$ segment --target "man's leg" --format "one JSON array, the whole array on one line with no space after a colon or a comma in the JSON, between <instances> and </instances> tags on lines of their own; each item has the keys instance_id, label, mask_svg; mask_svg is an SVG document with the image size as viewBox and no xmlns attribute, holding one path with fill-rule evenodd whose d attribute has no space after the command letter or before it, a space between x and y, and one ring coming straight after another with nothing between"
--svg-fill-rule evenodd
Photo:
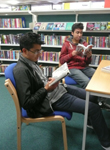
<instances>
[{"instance_id":1,"label":"man's leg","mask_svg":"<svg viewBox=\"0 0 110 150\"><path fill-rule=\"evenodd\" d=\"M87 85L89 81L89 79L81 70L77 69L70 69L70 73L72 74L68 75L73 78L79 85L81 85L82 88L85 88Z\"/></svg>"},{"instance_id":2,"label":"man's leg","mask_svg":"<svg viewBox=\"0 0 110 150\"><path fill-rule=\"evenodd\" d=\"M109 131L106 124L102 113L101 110L98 105L92 102L89 102L89 106L88 115L90 121L100 141L102 146L106 147L110 146L110 138ZM69 93L64 94L59 100L52 105L54 110L66 111L79 113L84 114L85 110L85 100L80 98L78 97L80 97L85 97L85 93L84 89L77 88L73 93L77 95L78 94L77 89L79 92L79 96L77 97ZM70 88L69 91L71 91ZM81 94L82 92L82 96ZM68 88L67 89L68 91Z\"/></svg>"},{"instance_id":3,"label":"man's leg","mask_svg":"<svg viewBox=\"0 0 110 150\"><path fill-rule=\"evenodd\" d=\"M93 75L95 71L95 69L90 67L85 67L87 68L81 69L84 74L88 77L91 78Z\"/></svg>"}]
</instances>

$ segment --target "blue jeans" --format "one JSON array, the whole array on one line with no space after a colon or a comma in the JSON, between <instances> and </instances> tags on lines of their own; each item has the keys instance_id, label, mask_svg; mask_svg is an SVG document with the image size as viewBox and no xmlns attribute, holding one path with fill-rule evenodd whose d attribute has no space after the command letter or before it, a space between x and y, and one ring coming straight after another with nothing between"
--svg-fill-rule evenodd
<instances>
[{"instance_id":1,"label":"blue jeans","mask_svg":"<svg viewBox=\"0 0 110 150\"><path fill-rule=\"evenodd\" d=\"M91 78L93 75L95 71L95 69L88 67L83 68L85 69L77 69L73 68L75 69L70 69L70 73L72 74L68 75L73 78L82 88L85 88L87 85L90 79L88 78Z\"/></svg>"},{"instance_id":2,"label":"blue jeans","mask_svg":"<svg viewBox=\"0 0 110 150\"><path fill-rule=\"evenodd\" d=\"M74 112L84 114L85 110L85 105L86 91L84 89L73 86L68 85L66 89L67 89L68 92L63 95L59 100L52 105L54 110L66 111L70 112ZM96 133L100 141L102 146L106 147L110 146L110 138L109 129L108 129L103 116L102 112L100 108L96 103L97 101L97 97L95 96L90 96L90 99L88 113L88 118Z\"/></svg>"}]
</instances>

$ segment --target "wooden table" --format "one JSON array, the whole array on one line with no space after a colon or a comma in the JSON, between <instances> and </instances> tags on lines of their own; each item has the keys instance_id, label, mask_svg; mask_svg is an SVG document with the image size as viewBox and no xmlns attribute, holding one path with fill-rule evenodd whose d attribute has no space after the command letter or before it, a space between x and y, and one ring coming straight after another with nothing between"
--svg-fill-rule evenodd
<instances>
[{"instance_id":1,"label":"wooden table","mask_svg":"<svg viewBox=\"0 0 110 150\"><path fill-rule=\"evenodd\" d=\"M103 97L110 98L110 73L101 71L101 68L107 66L109 66L110 64L110 60L102 60L99 65L90 81L87 86L86 89L86 97L85 112L84 124L83 131L82 150L85 150L86 139L87 125L88 112L89 96L91 95Z\"/></svg>"}]
</instances>

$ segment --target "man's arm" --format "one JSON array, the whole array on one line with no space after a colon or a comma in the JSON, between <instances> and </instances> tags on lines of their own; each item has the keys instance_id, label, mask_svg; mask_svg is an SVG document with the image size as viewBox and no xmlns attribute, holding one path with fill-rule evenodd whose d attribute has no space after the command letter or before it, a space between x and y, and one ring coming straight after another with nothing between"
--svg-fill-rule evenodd
<instances>
[{"instance_id":1,"label":"man's arm","mask_svg":"<svg viewBox=\"0 0 110 150\"><path fill-rule=\"evenodd\" d=\"M20 68L20 72L19 70L14 71L14 75L15 79L17 92L21 107L23 107L25 109L29 109L36 105L40 103L42 103L42 102L45 98L47 94L47 90L43 87L39 89L34 93L31 92L32 90L31 80L29 74L28 76L28 72L25 72L27 71L23 69L25 68Z\"/></svg>"},{"instance_id":2,"label":"man's arm","mask_svg":"<svg viewBox=\"0 0 110 150\"><path fill-rule=\"evenodd\" d=\"M66 44L64 43L62 47L61 52L59 59L60 63L63 64L66 62L68 62L66 63L70 62L73 57L72 52L71 50L71 53L68 54L68 49Z\"/></svg>"}]
</instances>

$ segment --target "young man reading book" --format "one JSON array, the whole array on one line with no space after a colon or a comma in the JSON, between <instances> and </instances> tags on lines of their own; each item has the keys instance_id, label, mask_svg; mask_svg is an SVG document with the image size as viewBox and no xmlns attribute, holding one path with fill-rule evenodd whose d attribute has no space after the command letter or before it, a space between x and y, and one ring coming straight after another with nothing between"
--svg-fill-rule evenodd
<instances>
[{"instance_id":1,"label":"young man reading book","mask_svg":"<svg viewBox=\"0 0 110 150\"><path fill-rule=\"evenodd\" d=\"M37 63L38 59L41 54L41 44L45 44L41 40L39 35L35 33L27 33L21 37L20 42L21 54L16 66L15 67L13 71L16 84L16 88L20 103L20 106L24 108L27 112L29 117L34 117L32 118L46 116L52 113L52 111L57 110L62 111L75 112L79 113L84 114L85 108L85 101L86 93L84 89L79 88L72 86L67 86L65 87L57 82L51 86L50 85L54 80L54 78L49 78L49 82L47 79L43 74L41 69L40 68ZM91 96L90 98L88 114L89 120L95 131L102 146L105 147L109 147L110 145L110 136L109 131L106 124L100 108L99 107L95 102L97 101L97 97Z\"/></svg>"},{"instance_id":2,"label":"young man reading book","mask_svg":"<svg viewBox=\"0 0 110 150\"><path fill-rule=\"evenodd\" d=\"M60 59L60 63L63 64L66 62L67 62L71 74L69 75L83 88L85 88L87 85L90 79L88 78L91 78L95 71L95 69L91 68L88 66L91 62L92 51L90 50L92 47L88 50L87 49L83 55L83 51L79 51L79 45L77 44L84 45L86 47L87 45L86 40L85 42L82 38L83 32L83 24L81 23L74 23L72 27L72 33L71 31L72 37L65 40L65 42L62 47L61 52Z\"/></svg>"}]
</instances>

